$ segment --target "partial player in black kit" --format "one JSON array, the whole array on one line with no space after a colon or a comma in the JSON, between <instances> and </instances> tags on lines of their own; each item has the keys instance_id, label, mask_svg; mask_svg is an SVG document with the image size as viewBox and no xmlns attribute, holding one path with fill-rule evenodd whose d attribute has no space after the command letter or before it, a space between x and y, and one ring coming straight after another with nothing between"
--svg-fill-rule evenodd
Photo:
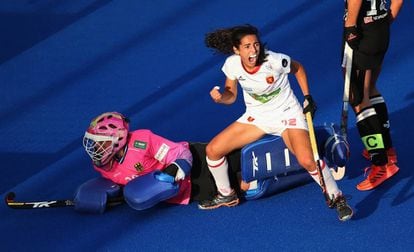
<instances>
[{"instance_id":1,"label":"partial player in black kit","mask_svg":"<svg viewBox=\"0 0 414 252\"><path fill-rule=\"evenodd\" d=\"M403 4L403 0L391 0L389 7L386 0L345 0L345 6L344 29L344 46L346 42L352 48L353 52L350 91L350 102L356 115L357 127L365 148L362 155L371 161L370 171L366 179L357 185L357 189L363 191L375 188L399 171L397 164L397 156L394 148L392 142L388 112L385 100L377 88L377 80L381 71L382 64L389 45L390 35L390 25L396 18ZM347 64L344 56L343 67Z\"/></svg>"}]
</instances>

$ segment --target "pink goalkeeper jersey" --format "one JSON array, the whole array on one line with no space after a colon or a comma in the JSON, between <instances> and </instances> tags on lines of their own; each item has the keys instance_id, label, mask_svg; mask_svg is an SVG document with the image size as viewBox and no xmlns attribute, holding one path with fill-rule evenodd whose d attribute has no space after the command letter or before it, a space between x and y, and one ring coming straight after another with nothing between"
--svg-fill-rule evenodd
<instances>
[{"instance_id":1,"label":"pink goalkeeper jersey","mask_svg":"<svg viewBox=\"0 0 414 252\"><path fill-rule=\"evenodd\" d=\"M101 173L102 176L118 184L124 185L135 178L147 174L156 170L162 170L177 159L183 159L192 164L192 156L187 142L173 142L155 134L149 130L141 129L129 133L129 138L123 158L119 161L114 161L101 168L94 166L95 170ZM179 182L180 184L180 190L178 195L168 200L168 202L179 204L189 204L191 193L191 182L190 177L188 174L185 179Z\"/></svg>"}]
</instances>

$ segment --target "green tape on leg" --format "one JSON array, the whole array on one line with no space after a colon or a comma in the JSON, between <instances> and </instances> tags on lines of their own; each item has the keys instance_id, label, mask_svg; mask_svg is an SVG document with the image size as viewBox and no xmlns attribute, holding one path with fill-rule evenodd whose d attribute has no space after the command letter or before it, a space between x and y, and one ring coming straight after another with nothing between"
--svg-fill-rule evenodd
<instances>
[{"instance_id":1,"label":"green tape on leg","mask_svg":"<svg viewBox=\"0 0 414 252\"><path fill-rule=\"evenodd\" d=\"M378 149L384 149L384 144L382 136L382 134L371 134L373 135L369 135L362 137L362 141L365 147L368 151Z\"/></svg>"}]
</instances>

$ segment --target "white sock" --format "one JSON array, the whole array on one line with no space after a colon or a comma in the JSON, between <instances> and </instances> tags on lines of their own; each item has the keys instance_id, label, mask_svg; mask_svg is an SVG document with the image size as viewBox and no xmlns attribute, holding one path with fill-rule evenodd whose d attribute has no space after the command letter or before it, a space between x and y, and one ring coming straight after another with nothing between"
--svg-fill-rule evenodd
<instances>
[{"instance_id":1,"label":"white sock","mask_svg":"<svg viewBox=\"0 0 414 252\"><path fill-rule=\"evenodd\" d=\"M206 158L208 166L208 167L215 180L215 181L217 188L222 195L227 196L232 192L232 187L231 189L228 173L228 163L226 157L222 157L221 159L217 160L210 160L207 156Z\"/></svg>"},{"instance_id":2,"label":"white sock","mask_svg":"<svg viewBox=\"0 0 414 252\"><path fill-rule=\"evenodd\" d=\"M324 179L326 187L327 192L330 198L335 197L343 193L339 190L337 184L328 168L326 167L324 162L323 161L321 162L322 166L322 172ZM316 168L313 172L309 172L309 173L314 180L320 185L320 183L318 173Z\"/></svg>"}]
</instances>

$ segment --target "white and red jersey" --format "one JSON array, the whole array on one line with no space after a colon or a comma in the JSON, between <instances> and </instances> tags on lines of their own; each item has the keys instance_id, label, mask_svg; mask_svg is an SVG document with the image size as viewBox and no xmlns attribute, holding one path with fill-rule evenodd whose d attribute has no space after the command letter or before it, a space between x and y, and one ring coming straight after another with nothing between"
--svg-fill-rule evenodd
<instances>
[{"instance_id":1,"label":"white and red jersey","mask_svg":"<svg viewBox=\"0 0 414 252\"><path fill-rule=\"evenodd\" d=\"M260 108L261 112L265 108L269 107L271 109L278 108L293 94L289 83L288 76L290 69L291 60L289 56L283 54L270 51L265 51L268 55L265 62L254 72L248 72L243 66L239 55L233 55L228 57L223 65L222 70L227 78L238 81L243 90L243 95L247 110L251 109L256 110L256 107Z\"/></svg>"},{"instance_id":2,"label":"white and red jersey","mask_svg":"<svg viewBox=\"0 0 414 252\"><path fill-rule=\"evenodd\" d=\"M307 129L306 123L302 112L302 108L299 103L291 88L288 76L290 69L291 61L290 57L284 54L271 51L266 51L267 56L265 61L262 65L258 66L254 72L247 71L243 66L239 55L233 55L228 57L223 65L222 70L228 79L237 80L243 91L244 100L246 107L246 111L237 121L243 123L255 125L263 130L266 134L281 135L286 128L296 128Z\"/></svg>"},{"instance_id":3,"label":"white and red jersey","mask_svg":"<svg viewBox=\"0 0 414 252\"><path fill-rule=\"evenodd\" d=\"M192 155L189 149L189 144L186 142L174 142L155 134L149 130L145 129L141 129L129 133L128 140L124 156L119 160L114 160L102 167L93 167L104 177L118 184L124 185L135 178L147 174L156 170L162 170L177 159L183 159L192 164ZM191 196L191 184L190 177L188 174L185 179L179 182L180 184L180 191L177 196L168 200L168 202L180 204L188 204Z\"/></svg>"}]
</instances>

